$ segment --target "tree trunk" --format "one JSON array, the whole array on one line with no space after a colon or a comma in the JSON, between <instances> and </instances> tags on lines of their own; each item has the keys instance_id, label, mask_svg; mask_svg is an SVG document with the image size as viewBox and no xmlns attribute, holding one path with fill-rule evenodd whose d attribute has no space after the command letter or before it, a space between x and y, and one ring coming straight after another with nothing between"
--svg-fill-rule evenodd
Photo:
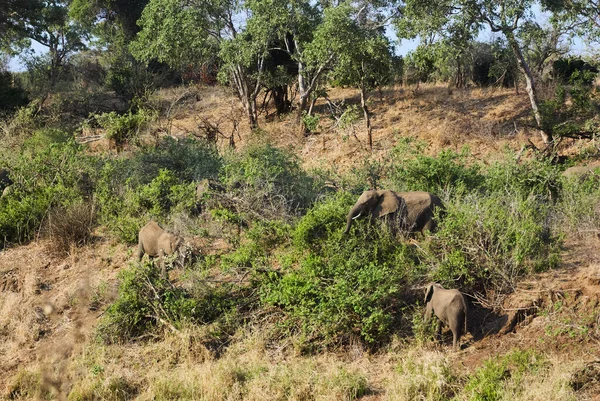
<instances>
[{"instance_id":1,"label":"tree trunk","mask_svg":"<svg viewBox=\"0 0 600 401\"><path fill-rule=\"evenodd\" d=\"M273 99L275 104L276 110L276 114L279 116L289 111L289 106L287 102L287 85L283 85L273 88L272 89Z\"/></svg>"},{"instance_id":2,"label":"tree trunk","mask_svg":"<svg viewBox=\"0 0 600 401\"><path fill-rule=\"evenodd\" d=\"M544 144L549 145L553 140L551 133L544 132L543 125L543 119L538 106L538 101L536 88L532 73L523 55L519 45L512 31L505 31L504 33L506 36L516 58L518 67L525 77L526 83L526 90L529 96L534 116L537 126L541 133Z\"/></svg>"},{"instance_id":3,"label":"tree trunk","mask_svg":"<svg viewBox=\"0 0 600 401\"><path fill-rule=\"evenodd\" d=\"M364 84L360 87L361 105L366 123L367 132L368 136L369 148L372 152L373 145L372 140L372 129L370 121L370 116L366 102L366 89L364 85Z\"/></svg>"},{"instance_id":4,"label":"tree trunk","mask_svg":"<svg viewBox=\"0 0 600 401\"><path fill-rule=\"evenodd\" d=\"M251 129L258 128L256 100L256 96L249 90L248 85L247 78L241 66L238 65L233 68L232 73L235 86L238 92L238 97L246 113Z\"/></svg>"}]
</instances>

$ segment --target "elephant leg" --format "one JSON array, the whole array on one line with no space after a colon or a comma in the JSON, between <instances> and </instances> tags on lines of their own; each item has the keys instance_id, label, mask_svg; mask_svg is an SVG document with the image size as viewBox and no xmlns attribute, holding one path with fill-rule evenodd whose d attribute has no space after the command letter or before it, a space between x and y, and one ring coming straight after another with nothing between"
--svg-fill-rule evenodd
<instances>
[{"instance_id":1,"label":"elephant leg","mask_svg":"<svg viewBox=\"0 0 600 401\"><path fill-rule=\"evenodd\" d=\"M139 262L141 261L144 254L144 251L143 246L141 241L140 240L138 244L137 257L137 261Z\"/></svg>"},{"instance_id":2,"label":"elephant leg","mask_svg":"<svg viewBox=\"0 0 600 401\"><path fill-rule=\"evenodd\" d=\"M442 338L442 321L440 320L438 320L436 332L436 340L439 342L441 342Z\"/></svg>"},{"instance_id":3,"label":"elephant leg","mask_svg":"<svg viewBox=\"0 0 600 401\"><path fill-rule=\"evenodd\" d=\"M161 274L164 279L168 278L166 269L165 260L165 254L163 250L161 248L159 251L159 262L161 269Z\"/></svg>"},{"instance_id":4,"label":"elephant leg","mask_svg":"<svg viewBox=\"0 0 600 401\"><path fill-rule=\"evenodd\" d=\"M434 220L433 219L429 219L424 225L422 230L421 230L422 232L427 231L433 232L435 230L436 226L436 224Z\"/></svg>"},{"instance_id":5,"label":"elephant leg","mask_svg":"<svg viewBox=\"0 0 600 401\"><path fill-rule=\"evenodd\" d=\"M458 330L452 330L453 338L453 348L454 350L458 350L459 349L458 344L460 338L459 336L460 334Z\"/></svg>"}]
</instances>

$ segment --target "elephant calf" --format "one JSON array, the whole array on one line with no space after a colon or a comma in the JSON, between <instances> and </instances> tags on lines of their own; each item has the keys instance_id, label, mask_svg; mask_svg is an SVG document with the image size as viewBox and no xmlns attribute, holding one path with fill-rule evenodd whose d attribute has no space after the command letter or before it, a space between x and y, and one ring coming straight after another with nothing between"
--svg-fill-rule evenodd
<instances>
[{"instance_id":1,"label":"elephant calf","mask_svg":"<svg viewBox=\"0 0 600 401\"><path fill-rule=\"evenodd\" d=\"M436 334L439 340L441 336L442 323L450 327L453 335L453 347L457 350L461 336L466 333L467 315L467 309L465 300L461 292L455 289L444 289L440 284L430 284L426 290L425 301L426 305L425 322L429 321L433 313L439 318Z\"/></svg>"},{"instance_id":2,"label":"elephant calf","mask_svg":"<svg viewBox=\"0 0 600 401\"><path fill-rule=\"evenodd\" d=\"M173 254L179 249L183 242L182 238L174 234L169 233L163 229L154 221L151 221L140 230L139 235L137 260L140 262L144 254L148 254L151 258L158 257L163 277L167 277L164 256Z\"/></svg>"}]
</instances>

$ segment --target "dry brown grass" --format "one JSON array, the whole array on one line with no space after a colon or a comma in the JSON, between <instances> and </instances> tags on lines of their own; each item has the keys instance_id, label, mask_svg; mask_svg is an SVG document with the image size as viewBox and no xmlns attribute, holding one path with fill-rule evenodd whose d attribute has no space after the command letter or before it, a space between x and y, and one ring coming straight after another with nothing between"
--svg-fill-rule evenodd
<instances>
[{"instance_id":1,"label":"dry brown grass","mask_svg":"<svg viewBox=\"0 0 600 401\"><path fill-rule=\"evenodd\" d=\"M524 122L529 116L529 101L525 93L516 95L512 89L492 88L475 88L449 91L445 86L425 84L416 92L411 88L397 86L384 89L381 98L377 91L372 92L369 99L372 116L374 148L372 152L368 149L366 134L361 120L357 121L356 137L339 128L332 128L335 122L330 116L325 100L318 100L314 110L320 117L320 128L317 133L306 137L300 135L294 114L267 120L262 116L258 119L264 134L278 147L289 149L301 157L305 168L330 167L334 165L343 171L367 159L382 159L401 137L417 137L429 144L426 153L435 154L444 149L459 150L467 144L475 157L485 160L493 159L506 147L517 150L530 139L536 144L541 144L537 133L526 128ZM235 138L237 147L244 147L253 136L236 99L230 92L220 88L200 88L197 93L198 100L180 104L173 116L171 134L177 137L186 136L198 131L199 116L214 121L220 121L220 129L227 134L233 131L232 119L239 120L239 134ZM355 104L359 102L358 93L353 89L329 88L329 98L336 103ZM174 99L178 96L170 89L159 92L158 97ZM219 147L228 147L228 141L223 138L219 140Z\"/></svg>"}]
</instances>

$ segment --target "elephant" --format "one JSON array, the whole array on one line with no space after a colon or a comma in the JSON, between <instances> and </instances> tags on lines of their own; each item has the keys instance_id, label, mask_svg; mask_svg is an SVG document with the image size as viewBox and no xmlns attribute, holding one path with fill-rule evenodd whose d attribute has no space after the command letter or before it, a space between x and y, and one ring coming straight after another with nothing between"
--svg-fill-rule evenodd
<instances>
[{"instance_id":1,"label":"elephant","mask_svg":"<svg viewBox=\"0 0 600 401\"><path fill-rule=\"evenodd\" d=\"M440 198L433 194L426 192L397 192L389 190L371 190L363 192L355 204L348 213L346 228L344 232L346 235L350 230L353 220L363 216L369 215L371 223L377 218L385 218L390 219L391 226L394 231L398 229L408 232L429 231L433 231L437 228L437 223L434 218L436 209L444 210L443 204Z\"/></svg>"},{"instance_id":2,"label":"elephant","mask_svg":"<svg viewBox=\"0 0 600 401\"><path fill-rule=\"evenodd\" d=\"M140 262L144 254L148 254L151 259L158 256L161 269L161 274L166 278L167 276L164 256L174 254L182 245L184 240L180 236L167 232L154 221L151 221L142 228L139 233L137 260Z\"/></svg>"},{"instance_id":3,"label":"elephant","mask_svg":"<svg viewBox=\"0 0 600 401\"><path fill-rule=\"evenodd\" d=\"M14 183L10 178L8 170L4 169L0 169L0 191L2 194L0 198L3 197L7 196L10 192L9 187Z\"/></svg>"},{"instance_id":4,"label":"elephant","mask_svg":"<svg viewBox=\"0 0 600 401\"><path fill-rule=\"evenodd\" d=\"M563 177L577 179L581 181L587 180L586 179L591 176L597 175L599 174L595 171L600 168L600 162L593 162L589 164L581 166L575 166L567 168L562 174Z\"/></svg>"},{"instance_id":5,"label":"elephant","mask_svg":"<svg viewBox=\"0 0 600 401\"><path fill-rule=\"evenodd\" d=\"M453 335L453 348L457 349L461 336L467 332L467 308L465 299L461 292L455 289L445 289L440 285L436 283L427 286L425 297L426 310L425 315L425 322L428 322L433 313L439 318L436 335L438 339L441 337L442 324L449 326Z\"/></svg>"}]
</instances>

